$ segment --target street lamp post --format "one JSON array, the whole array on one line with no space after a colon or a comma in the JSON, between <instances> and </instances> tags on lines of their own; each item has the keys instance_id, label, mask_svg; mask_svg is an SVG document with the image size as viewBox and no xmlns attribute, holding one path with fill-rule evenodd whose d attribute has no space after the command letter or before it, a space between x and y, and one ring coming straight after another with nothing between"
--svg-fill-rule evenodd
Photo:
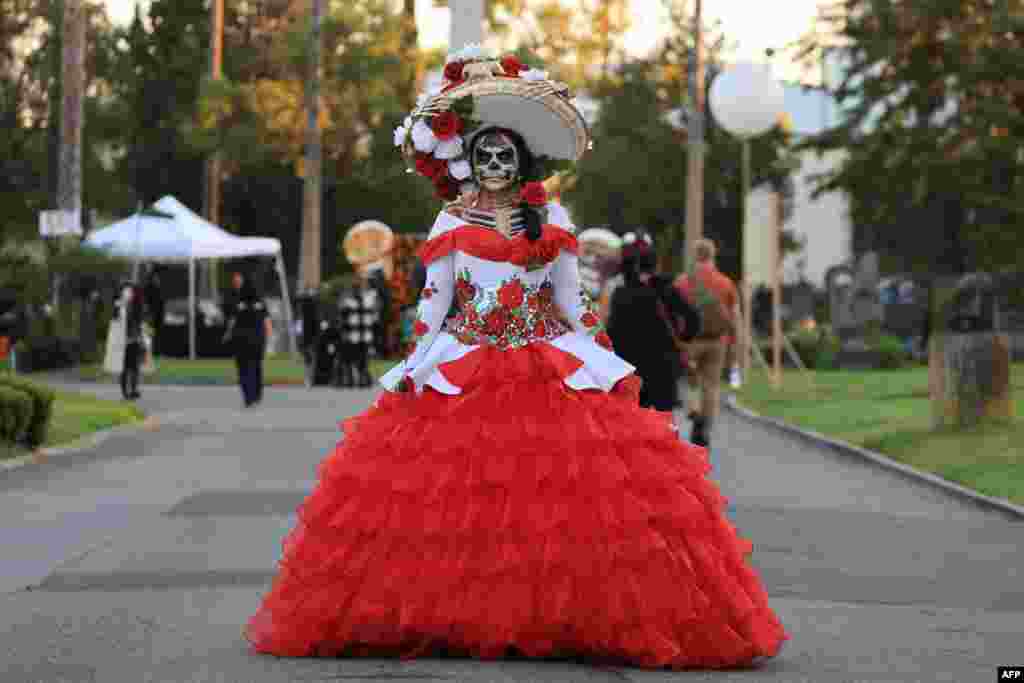
<instances>
[{"instance_id":1,"label":"street lamp post","mask_svg":"<svg viewBox=\"0 0 1024 683\"><path fill-rule=\"evenodd\" d=\"M717 77L710 90L710 103L717 122L742 142L742 200L743 240L748 239L748 202L750 187L750 139L773 129L785 107L782 87L764 68L745 62L735 65ZM773 288L773 346L775 347L773 381L778 385L781 380L781 321L779 313L779 281L780 247L779 220L772 220L773 230L770 259ZM743 272L744 318L750 321L750 273ZM744 324L744 365L748 364L752 341L750 327Z\"/></svg>"}]
</instances>

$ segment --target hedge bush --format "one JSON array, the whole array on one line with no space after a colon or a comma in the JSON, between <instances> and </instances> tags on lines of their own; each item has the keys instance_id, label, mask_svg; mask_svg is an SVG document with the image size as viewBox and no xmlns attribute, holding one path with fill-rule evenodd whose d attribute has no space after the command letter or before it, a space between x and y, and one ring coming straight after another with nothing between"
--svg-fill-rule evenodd
<instances>
[{"instance_id":1,"label":"hedge bush","mask_svg":"<svg viewBox=\"0 0 1024 683\"><path fill-rule=\"evenodd\" d=\"M800 329L791 336L791 343L805 366L811 369L835 369L835 359L840 347L840 341L827 327L823 326L813 330Z\"/></svg>"},{"instance_id":2,"label":"hedge bush","mask_svg":"<svg viewBox=\"0 0 1024 683\"><path fill-rule=\"evenodd\" d=\"M897 337L889 335L880 335L870 343L871 348L880 355L880 366L885 369L897 369L903 367L909 363L911 357L903 341Z\"/></svg>"},{"instance_id":3,"label":"hedge bush","mask_svg":"<svg viewBox=\"0 0 1024 683\"><path fill-rule=\"evenodd\" d=\"M15 444L23 441L28 431L33 413L33 404L32 397L26 392L7 386L0 386L0 442Z\"/></svg>"},{"instance_id":4,"label":"hedge bush","mask_svg":"<svg viewBox=\"0 0 1024 683\"><path fill-rule=\"evenodd\" d=\"M30 447L37 447L45 444L53 412L53 405L56 395L54 391L47 387L12 375L0 375L0 387L7 387L23 392L31 397L32 406L31 419L24 440L26 445Z\"/></svg>"}]
</instances>

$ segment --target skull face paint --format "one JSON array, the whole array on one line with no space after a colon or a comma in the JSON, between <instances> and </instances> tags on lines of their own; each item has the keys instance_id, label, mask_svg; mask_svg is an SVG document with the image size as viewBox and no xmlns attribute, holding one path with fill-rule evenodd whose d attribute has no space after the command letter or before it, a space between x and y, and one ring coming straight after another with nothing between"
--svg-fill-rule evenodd
<instances>
[{"instance_id":1,"label":"skull face paint","mask_svg":"<svg viewBox=\"0 0 1024 683\"><path fill-rule=\"evenodd\" d=\"M484 189L494 192L504 190L518 181L520 165L519 152L511 137L496 130L483 133L474 146L471 161L475 178Z\"/></svg>"}]
</instances>

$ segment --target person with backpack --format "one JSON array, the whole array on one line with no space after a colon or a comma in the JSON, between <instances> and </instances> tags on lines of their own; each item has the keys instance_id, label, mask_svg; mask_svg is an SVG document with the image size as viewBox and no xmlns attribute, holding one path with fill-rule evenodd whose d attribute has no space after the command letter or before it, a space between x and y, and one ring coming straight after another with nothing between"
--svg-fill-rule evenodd
<instances>
[{"instance_id":1,"label":"person with backpack","mask_svg":"<svg viewBox=\"0 0 1024 683\"><path fill-rule=\"evenodd\" d=\"M674 411L678 398L678 382L686 368L682 367L684 346L700 332L699 312L681 296L673 286L672 279L657 272L657 258L651 238L647 234L630 232L623 237L622 258L623 283L614 290L609 307L607 330L616 354L635 367L642 381L639 399L640 406L666 412Z\"/></svg>"},{"instance_id":2,"label":"person with backpack","mask_svg":"<svg viewBox=\"0 0 1024 683\"><path fill-rule=\"evenodd\" d=\"M695 246L696 266L693 280L687 273L677 277L675 284L680 291L701 313L701 331L690 344L689 358L691 365L692 388L700 391L690 391L688 396L690 407L688 415L692 422L691 443L709 447L712 424L718 413L727 339L736 333L735 313L738 297L735 283L716 268L715 261L717 248L710 239L700 239Z\"/></svg>"}]
</instances>

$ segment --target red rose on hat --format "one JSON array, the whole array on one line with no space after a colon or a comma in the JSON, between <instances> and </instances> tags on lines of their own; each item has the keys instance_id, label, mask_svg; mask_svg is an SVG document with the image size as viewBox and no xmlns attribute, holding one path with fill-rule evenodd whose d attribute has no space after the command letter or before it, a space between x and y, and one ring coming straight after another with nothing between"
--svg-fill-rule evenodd
<instances>
[{"instance_id":1,"label":"red rose on hat","mask_svg":"<svg viewBox=\"0 0 1024 683\"><path fill-rule=\"evenodd\" d=\"M598 320L596 316L591 312L587 312L582 315L580 320L585 327L591 328L598 324Z\"/></svg>"},{"instance_id":2,"label":"red rose on hat","mask_svg":"<svg viewBox=\"0 0 1024 683\"><path fill-rule=\"evenodd\" d=\"M525 67L517 57L513 55L509 55L501 59L501 66L506 75L513 77L519 77L519 72L525 69Z\"/></svg>"},{"instance_id":3,"label":"red rose on hat","mask_svg":"<svg viewBox=\"0 0 1024 683\"><path fill-rule=\"evenodd\" d=\"M416 320L414 327L414 333L416 337L421 337L425 335L429 332L429 326L421 320Z\"/></svg>"},{"instance_id":4,"label":"red rose on hat","mask_svg":"<svg viewBox=\"0 0 1024 683\"><path fill-rule=\"evenodd\" d=\"M445 111L433 117L431 121L431 128L435 136L440 140L448 140L463 132L464 124L461 118L453 112L449 111Z\"/></svg>"},{"instance_id":5,"label":"red rose on hat","mask_svg":"<svg viewBox=\"0 0 1024 683\"><path fill-rule=\"evenodd\" d=\"M530 182L523 185L519 197L530 205L535 207L544 206L547 201L547 193L542 183L538 182Z\"/></svg>"},{"instance_id":6,"label":"red rose on hat","mask_svg":"<svg viewBox=\"0 0 1024 683\"><path fill-rule=\"evenodd\" d=\"M458 82L462 80L463 76L463 70L464 64L460 61L454 61L447 64L444 69L444 78L450 82Z\"/></svg>"},{"instance_id":7,"label":"red rose on hat","mask_svg":"<svg viewBox=\"0 0 1024 683\"><path fill-rule=\"evenodd\" d=\"M613 346L609 336L603 331L596 336L596 342L603 347L609 350L613 350Z\"/></svg>"},{"instance_id":8,"label":"red rose on hat","mask_svg":"<svg viewBox=\"0 0 1024 683\"><path fill-rule=\"evenodd\" d=\"M415 159L415 164L417 172L426 177L435 180L445 172L447 168L447 161L438 159L428 154L418 153Z\"/></svg>"}]
</instances>

